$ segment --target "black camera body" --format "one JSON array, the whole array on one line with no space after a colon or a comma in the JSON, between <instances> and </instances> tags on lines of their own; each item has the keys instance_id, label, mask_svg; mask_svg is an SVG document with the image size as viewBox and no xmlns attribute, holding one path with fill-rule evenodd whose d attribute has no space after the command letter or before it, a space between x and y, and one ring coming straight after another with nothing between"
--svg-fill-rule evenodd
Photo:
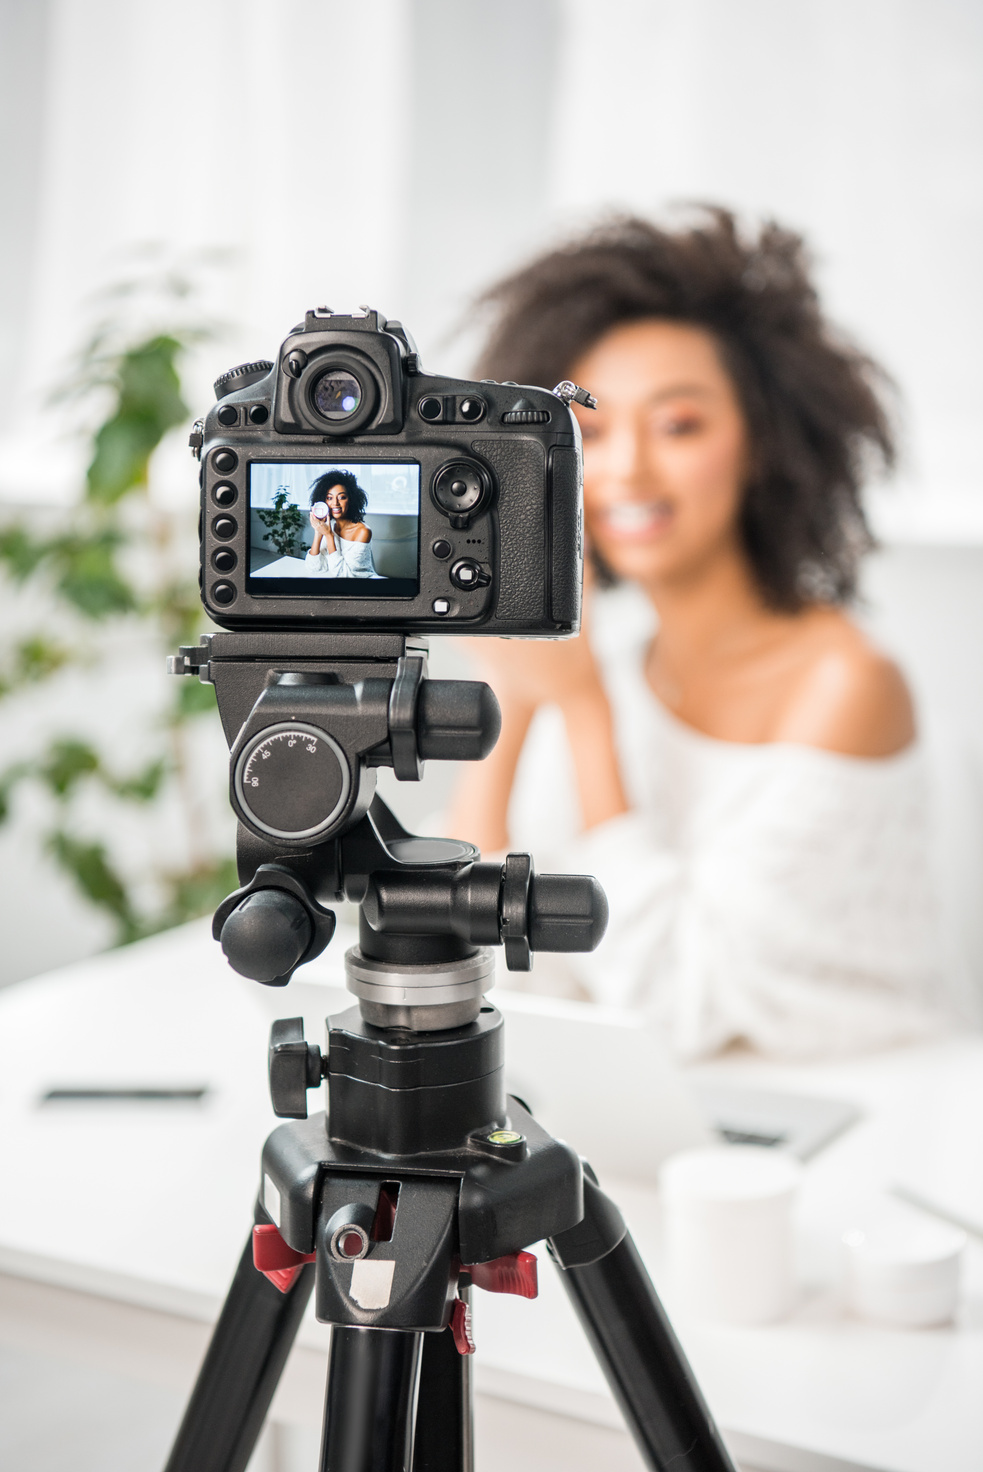
<instances>
[{"instance_id":1,"label":"black camera body","mask_svg":"<svg viewBox=\"0 0 983 1472\"><path fill-rule=\"evenodd\" d=\"M217 403L197 425L191 441L201 460L200 579L204 608L227 629L296 629L569 637L579 629L582 569L582 463L579 428L562 393L515 385L446 378L422 373L412 341L400 324L369 310L346 317L318 308L285 339L275 364L264 361L235 367L216 382Z\"/></svg>"}]
</instances>

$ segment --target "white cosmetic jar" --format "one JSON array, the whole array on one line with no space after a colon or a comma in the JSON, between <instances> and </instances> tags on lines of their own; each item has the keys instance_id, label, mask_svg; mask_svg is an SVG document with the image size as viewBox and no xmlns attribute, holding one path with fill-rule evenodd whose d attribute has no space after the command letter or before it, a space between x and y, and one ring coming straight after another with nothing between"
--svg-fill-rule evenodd
<instances>
[{"instance_id":1,"label":"white cosmetic jar","mask_svg":"<svg viewBox=\"0 0 983 1472\"><path fill-rule=\"evenodd\" d=\"M943 1223L912 1217L847 1231L843 1237L846 1303L859 1316L887 1324L906 1327L928 1327L949 1322L956 1311L966 1236L961 1230Z\"/></svg>"},{"instance_id":2,"label":"white cosmetic jar","mask_svg":"<svg viewBox=\"0 0 983 1472\"><path fill-rule=\"evenodd\" d=\"M668 1287L682 1310L697 1317L732 1324L762 1324L781 1319L791 1310L796 1297L792 1211L803 1169L791 1156L760 1147L734 1145L684 1151L666 1160L659 1171Z\"/></svg>"}]
</instances>

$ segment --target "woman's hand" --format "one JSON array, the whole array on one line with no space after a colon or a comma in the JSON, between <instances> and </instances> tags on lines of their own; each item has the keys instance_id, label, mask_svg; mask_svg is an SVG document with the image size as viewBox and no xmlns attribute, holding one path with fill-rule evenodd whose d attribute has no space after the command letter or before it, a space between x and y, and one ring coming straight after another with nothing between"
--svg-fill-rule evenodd
<instances>
[{"instance_id":1,"label":"woman's hand","mask_svg":"<svg viewBox=\"0 0 983 1472\"><path fill-rule=\"evenodd\" d=\"M477 638L468 641L468 650L476 666L476 673L486 679L499 699L503 721L501 738L489 758L462 776L450 816L450 831L465 834L483 850L499 851L508 845L507 809L521 750L537 706L555 703L561 710L574 763L583 827L587 830L628 810L615 744L610 709L584 621L580 635L575 640L505 640Z\"/></svg>"},{"instance_id":2,"label":"woman's hand","mask_svg":"<svg viewBox=\"0 0 983 1472\"><path fill-rule=\"evenodd\" d=\"M543 704L556 704L562 707L572 700L601 688L600 676L586 633L582 632L577 638L569 640L498 640L478 639L468 640L468 651L481 673L501 700L533 709Z\"/></svg>"},{"instance_id":3,"label":"woman's hand","mask_svg":"<svg viewBox=\"0 0 983 1472\"><path fill-rule=\"evenodd\" d=\"M603 685L588 635L589 597L585 597L581 632L576 638L535 640L475 638L463 641L478 671L493 688L501 703L533 710L540 705L555 704L563 708L592 696L603 696Z\"/></svg>"}]
</instances>

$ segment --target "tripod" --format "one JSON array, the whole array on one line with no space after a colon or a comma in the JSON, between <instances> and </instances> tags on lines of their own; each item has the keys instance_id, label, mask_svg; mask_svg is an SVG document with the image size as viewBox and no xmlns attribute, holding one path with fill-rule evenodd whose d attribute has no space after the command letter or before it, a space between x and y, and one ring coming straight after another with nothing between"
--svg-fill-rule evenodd
<instances>
[{"instance_id":1,"label":"tripod","mask_svg":"<svg viewBox=\"0 0 983 1472\"><path fill-rule=\"evenodd\" d=\"M165 1472L244 1472L312 1290L318 1318L332 1327L320 1467L322 1472L466 1472L473 1469L471 1288L536 1297L536 1258L524 1249L543 1239L643 1456L657 1472L733 1472L733 1467L618 1209L570 1147L546 1134L519 1099L505 1095L503 1020L485 998L493 977L492 945L503 944L509 969L529 969L534 950L585 951L597 946L606 924L607 904L597 882L584 876L536 875L529 855L509 854L503 865L486 863L469 843L410 836L374 791L374 768L389 764L403 781L419 779L424 758L480 759L492 748L501 722L496 701L485 684L427 680L425 650L395 635L220 633L180 652L170 668L214 683L231 752L232 800L240 820L238 857L241 886L216 911L214 932L235 970L270 985L285 985L296 966L322 952L335 928L329 902L346 896L360 905L359 944L346 955L347 983L359 1005L328 1019L326 1049L307 1043L299 1017L274 1023L269 1049L273 1110L287 1120L265 1142L253 1233L242 1255ZM328 1111L307 1117L307 1091L327 1084Z\"/></svg>"}]
</instances>

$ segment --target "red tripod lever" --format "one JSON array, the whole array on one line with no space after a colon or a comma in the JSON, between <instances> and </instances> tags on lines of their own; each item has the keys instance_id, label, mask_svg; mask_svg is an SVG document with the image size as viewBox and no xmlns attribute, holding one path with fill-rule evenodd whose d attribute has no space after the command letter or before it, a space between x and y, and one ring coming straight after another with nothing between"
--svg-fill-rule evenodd
<instances>
[{"instance_id":1,"label":"red tripod lever","mask_svg":"<svg viewBox=\"0 0 983 1472\"><path fill-rule=\"evenodd\" d=\"M480 1264L464 1265L464 1270L470 1277L474 1285L488 1292L513 1294L531 1299L538 1295L537 1258L524 1250ZM274 1224L256 1224L253 1229L252 1241L254 1266L282 1292L289 1291L304 1265L315 1261L316 1253L303 1254L290 1247ZM453 1305L450 1326L459 1353L468 1354L475 1352L468 1305L458 1298Z\"/></svg>"},{"instance_id":2,"label":"red tripod lever","mask_svg":"<svg viewBox=\"0 0 983 1472\"><path fill-rule=\"evenodd\" d=\"M252 1241L254 1266L262 1273L282 1292L286 1293L292 1286L304 1265L315 1261L316 1253L303 1254L290 1247L274 1224L258 1224L253 1227Z\"/></svg>"}]
</instances>

